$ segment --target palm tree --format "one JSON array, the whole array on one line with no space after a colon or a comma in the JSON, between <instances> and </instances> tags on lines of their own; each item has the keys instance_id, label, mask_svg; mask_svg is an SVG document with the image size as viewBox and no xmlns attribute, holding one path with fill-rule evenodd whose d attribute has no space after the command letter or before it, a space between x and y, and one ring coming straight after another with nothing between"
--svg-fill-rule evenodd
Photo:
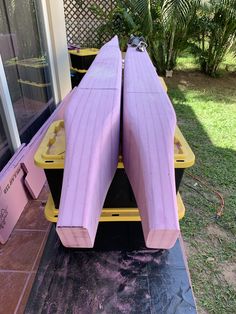
<instances>
[{"instance_id":1,"label":"palm tree","mask_svg":"<svg viewBox=\"0 0 236 314\"><path fill-rule=\"evenodd\" d=\"M193 44L195 54L198 58L203 72L211 76L215 76L219 66L227 53L236 42L236 0L210 0L208 1L202 1L198 14L198 18L196 21L196 27L198 35Z\"/></svg>"},{"instance_id":2,"label":"palm tree","mask_svg":"<svg viewBox=\"0 0 236 314\"><path fill-rule=\"evenodd\" d=\"M188 27L194 15L195 15L197 6L199 2L198 0L123 0L123 1L136 24L139 25L139 32L145 36L149 45L149 50L153 60L160 74L164 74L166 70L171 70L175 67L178 54L185 49L187 45L187 41L190 35Z\"/></svg>"},{"instance_id":3,"label":"palm tree","mask_svg":"<svg viewBox=\"0 0 236 314\"><path fill-rule=\"evenodd\" d=\"M178 30L182 31L182 38L185 38L187 33L187 29L192 17L195 12L197 1L181 0L164 0L162 6L162 12L164 19L165 28L169 33L169 40L167 58L167 62L166 66L167 70L171 70L176 62L176 57L174 49L175 41ZM177 40L181 40L178 37Z\"/></svg>"},{"instance_id":4,"label":"palm tree","mask_svg":"<svg viewBox=\"0 0 236 314\"><path fill-rule=\"evenodd\" d=\"M114 35L114 31L124 39L132 33L145 36L149 47L149 51L159 74L165 74L165 70L170 70L175 67L177 57L182 50L186 48L187 40L189 36L188 26L192 19L196 11L196 5L199 0L117 0L117 6L109 15L102 27L102 32L107 31L110 35ZM99 14L99 7L93 7L93 12L100 15L104 20L104 12L101 10ZM120 20L118 29L114 29L114 22L117 18L118 15Z\"/></svg>"}]
</instances>

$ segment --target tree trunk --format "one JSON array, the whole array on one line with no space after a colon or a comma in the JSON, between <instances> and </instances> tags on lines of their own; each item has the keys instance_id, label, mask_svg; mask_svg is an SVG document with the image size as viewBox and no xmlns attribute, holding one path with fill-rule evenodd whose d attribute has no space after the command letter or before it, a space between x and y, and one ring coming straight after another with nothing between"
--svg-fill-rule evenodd
<instances>
[{"instance_id":1,"label":"tree trunk","mask_svg":"<svg viewBox=\"0 0 236 314\"><path fill-rule=\"evenodd\" d=\"M176 20L173 21L173 26L171 34L170 43L168 54L167 63L167 70L172 70L171 67L171 63L173 55L173 51L174 45L175 36L177 24Z\"/></svg>"}]
</instances>

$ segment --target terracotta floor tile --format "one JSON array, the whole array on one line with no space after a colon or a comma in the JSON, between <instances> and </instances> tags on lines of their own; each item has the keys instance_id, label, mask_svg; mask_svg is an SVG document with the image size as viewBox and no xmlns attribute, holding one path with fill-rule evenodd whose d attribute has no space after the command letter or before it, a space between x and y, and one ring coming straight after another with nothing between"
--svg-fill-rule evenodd
<instances>
[{"instance_id":1,"label":"terracotta floor tile","mask_svg":"<svg viewBox=\"0 0 236 314\"><path fill-rule=\"evenodd\" d=\"M39 251L45 235L45 232L41 231L14 231L8 241L5 245L0 245L0 269L12 270L31 271L31 270L36 259L37 254Z\"/></svg>"},{"instance_id":2,"label":"terracotta floor tile","mask_svg":"<svg viewBox=\"0 0 236 314\"><path fill-rule=\"evenodd\" d=\"M41 230L45 230L48 228L49 224L44 215L44 205L43 207L41 201L31 201L25 208L20 217L15 227L15 229L28 229Z\"/></svg>"},{"instance_id":3,"label":"terracotta floor tile","mask_svg":"<svg viewBox=\"0 0 236 314\"><path fill-rule=\"evenodd\" d=\"M40 263L41 258L43 254L44 250L47 240L49 232L50 229L49 229L46 236L43 241L43 243L40 250L38 255L37 258L36 262L34 266L33 271L37 271Z\"/></svg>"},{"instance_id":4,"label":"terracotta floor tile","mask_svg":"<svg viewBox=\"0 0 236 314\"><path fill-rule=\"evenodd\" d=\"M28 274L18 273L10 273L12 272L6 273L1 273L0 271L0 284L1 282L0 289L0 314L9 314L14 313L14 311L16 307L26 281Z\"/></svg>"},{"instance_id":5,"label":"terracotta floor tile","mask_svg":"<svg viewBox=\"0 0 236 314\"><path fill-rule=\"evenodd\" d=\"M25 291L23 297L19 306L16 312L16 314L23 314L25 309L26 303L27 305L28 298L30 294L31 289L33 285L36 274L35 272L35 274L31 274Z\"/></svg>"}]
</instances>

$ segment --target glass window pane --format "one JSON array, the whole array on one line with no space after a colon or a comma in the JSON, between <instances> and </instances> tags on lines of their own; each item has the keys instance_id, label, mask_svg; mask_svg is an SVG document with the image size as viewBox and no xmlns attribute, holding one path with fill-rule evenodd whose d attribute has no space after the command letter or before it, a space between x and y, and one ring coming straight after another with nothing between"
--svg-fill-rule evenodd
<instances>
[{"instance_id":1,"label":"glass window pane","mask_svg":"<svg viewBox=\"0 0 236 314\"><path fill-rule=\"evenodd\" d=\"M31 0L23 0L11 1L3 0L0 4L0 51L3 61L9 88L21 141L27 143L51 114L55 107L53 102L49 69L46 53L41 39L36 12L35 1Z\"/></svg>"},{"instance_id":2,"label":"glass window pane","mask_svg":"<svg viewBox=\"0 0 236 314\"><path fill-rule=\"evenodd\" d=\"M1 113L0 114L0 172L5 165L6 165L7 161L11 158L12 154L9 146L8 143L5 127L7 126L3 124L3 121ZM0 99L0 108L2 108L2 107L1 98Z\"/></svg>"}]
</instances>

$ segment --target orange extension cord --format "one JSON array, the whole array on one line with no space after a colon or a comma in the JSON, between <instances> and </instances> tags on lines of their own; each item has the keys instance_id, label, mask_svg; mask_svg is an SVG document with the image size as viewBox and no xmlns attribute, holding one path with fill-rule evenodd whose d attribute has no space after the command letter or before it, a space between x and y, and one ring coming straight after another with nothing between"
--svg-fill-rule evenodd
<instances>
[{"instance_id":1,"label":"orange extension cord","mask_svg":"<svg viewBox=\"0 0 236 314\"><path fill-rule=\"evenodd\" d=\"M217 196L220 201L220 205L217 209L215 218L218 219L223 215L224 208L225 204L224 199L222 195L222 194L215 190L204 181L198 177L193 175L189 173L187 173L188 176L199 182L206 187Z\"/></svg>"}]
</instances>

